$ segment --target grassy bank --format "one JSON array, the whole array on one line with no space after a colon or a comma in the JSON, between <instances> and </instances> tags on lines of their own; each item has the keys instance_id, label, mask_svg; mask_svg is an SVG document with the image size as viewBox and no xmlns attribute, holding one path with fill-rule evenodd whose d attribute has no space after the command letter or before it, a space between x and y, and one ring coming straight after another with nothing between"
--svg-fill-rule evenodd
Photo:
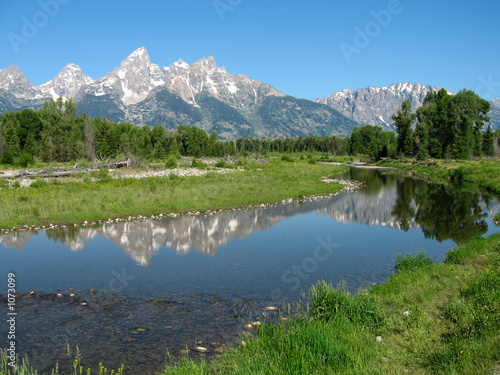
<instances>
[{"instance_id":1,"label":"grassy bank","mask_svg":"<svg viewBox=\"0 0 500 375\"><path fill-rule=\"evenodd\" d=\"M450 251L444 263L434 264L423 254L399 257L395 263L395 271L386 284L374 286L367 291L351 295L342 286L335 288L324 283L317 284L309 293L309 305L300 315L287 322L262 326L259 330L258 336L235 349L231 349L212 362L199 364L187 359L169 367L161 374L334 374L404 374L489 374L500 358L500 234L484 239L476 238L467 245Z\"/></svg>"},{"instance_id":2,"label":"grassy bank","mask_svg":"<svg viewBox=\"0 0 500 375\"><path fill-rule=\"evenodd\" d=\"M332 193L341 189L340 185L321 182L321 177L339 173L344 167L319 164L312 164L306 159L293 158L289 161L283 161L278 158L271 158L268 163L243 162L241 168L224 174L208 173L204 176L190 177L154 177L138 179L128 178L111 179L106 173L96 175L96 179L67 180L63 182L55 178L49 181L38 180L29 187L12 187L0 189L0 228L8 228L34 225L39 226L53 224L69 224L140 215L145 216L161 213L185 212L235 208L251 204L274 203L290 198L301 198L311 195L320 195Z\"/></svg>"}]
</instances>

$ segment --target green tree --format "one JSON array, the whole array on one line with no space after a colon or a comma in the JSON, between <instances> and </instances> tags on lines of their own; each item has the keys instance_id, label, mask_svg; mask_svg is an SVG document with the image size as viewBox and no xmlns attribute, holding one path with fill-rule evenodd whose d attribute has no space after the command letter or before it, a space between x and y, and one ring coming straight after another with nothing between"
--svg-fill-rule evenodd
<instances>
[{"instance_id":1,"label":"green tree","mask_svg":"<svg viewBox=\"0 0 500 375\"><path fill-rule=\"evenodd\" d=\"M9 120L2 126L2 131L4 146L4 153L8 152L11 157L16 158L19 154L21 149L19 140L13 120Z\"/></svg>"},{"instance_id":2,"label":"green tree","mask_svg":"<svg viewBox=\"0 0 500 375\"><path fill-rule=\"evenodd\" d=\"M482 150L485 156L494 156L495 152L494 147L494 141L493 132L491 128L491 123L483 134L482 139Z\"/></svg>"},{"instance_id":3,"label":"green tree","mask_svg":"<svg viewBox=\"0 0 500 375\"><path fill-rule=\"evenodd\" d=\"M413 155L414 145L414 138L413 133L412 126L415 121L417 117L416 114L412 113L412 106L411 102L408 98L402 104L396 115L391 116L395 124L398 136L398 141L397 152L407 156Z\"/></svg>"}]
</instances>

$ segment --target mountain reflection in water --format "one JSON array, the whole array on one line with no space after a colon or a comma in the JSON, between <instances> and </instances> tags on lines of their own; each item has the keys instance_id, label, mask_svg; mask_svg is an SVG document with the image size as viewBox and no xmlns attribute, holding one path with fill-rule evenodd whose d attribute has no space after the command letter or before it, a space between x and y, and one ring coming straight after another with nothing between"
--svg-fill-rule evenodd
<instances>
[{"instance_id":1,"label":"mountain reflection in water","mask_svg":"<svg viewBox=\"0 0 500 375\"><path fill-rule=\"evenodd\" d=\"M341 194L332 198L327 198L301 204L290 204L258 209L222 212L215 215L202 215L160 220L147 220L103 225L96 227L72 227L47 230L45 236L54 241L60 241L72 251L76 252L84 248L86 243L97 236L106 238L120 247L136 262L143 266L148 266L154 252L164 246L180 253L186 253L192 249L203 254L214 256L219 248L235 238L244 238L273 226L284 219L299 214L313 211L320 215L326 215L339 222L346 223L353 222L370 226L379 225L407 231L411 228L422 230L426 238L435 239L440 242L451 239L458 245L465 243L474 236L486 233L488 226L485 220L488 216L487 209L493 214L500 211L500 204L489 197L476 192L460 190L448 185L431 183L423 180L399 176L387 171L352 168L342 178L365 181L366 187L357 192ZM0 236L0 243L10 248L22 250L36 232L14 232Z\"/></svg>"}]
</instances>

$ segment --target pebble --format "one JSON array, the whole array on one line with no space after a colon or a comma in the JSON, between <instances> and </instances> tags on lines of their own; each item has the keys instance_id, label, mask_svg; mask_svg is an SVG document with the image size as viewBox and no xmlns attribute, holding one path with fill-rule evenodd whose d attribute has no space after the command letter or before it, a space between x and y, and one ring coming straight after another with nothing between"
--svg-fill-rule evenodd
<instances>
[{"instance_id":1,"label":"pebble","mask_svg":"<svg viewBox=\"0 0 500 375\"><path fill-rule=\"evenodd\" d=\"M204 347L196 347L196 351L201 352L199 353L204 353L208 352L208 349Z\"/></svg>"},{"instance_id":2,"label":"pebble","mask_svg":"<svg viewBox=\"0 0 500 375\"><path fill-rule=\"evenodd\" d=\"M139 328L138 327L137 332L145 332L148 330L143 328Z\"/></svg>"},{"instance_id":3,"label":"pebble","mask_svg":"<svg viewBox=\"0 0 500 375\"><path fill-rule=\"evenodd\" d=\"M266 310L271 311L275 311L280 309L277 307L271 306L269 306L264 309Z\"/></svg>"},{"instance_id":4,"label":"pebble","mask_svg":"<svg viewBox=\"0 0 500 375\"><path fill-rule=\"evenodd\" d=\"M377 342L382 342L382 337L381 336L377 336L376 339Z\"/></svg>"}]
</instances>

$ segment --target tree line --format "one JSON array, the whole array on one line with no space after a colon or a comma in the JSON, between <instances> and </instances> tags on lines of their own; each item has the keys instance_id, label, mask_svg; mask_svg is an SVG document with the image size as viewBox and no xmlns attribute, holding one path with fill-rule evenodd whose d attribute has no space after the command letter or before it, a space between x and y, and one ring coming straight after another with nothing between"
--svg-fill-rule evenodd
<instances>
[{"instance_id":1,"label":"tree line","mask_svg":"<svg viewBox=\"0 0 500 375\"><path fill-rule=\"evenodd\" d=\"M443 89L436 93L428 93L422 106L413 114L411 102L406 100L393 117L397 132L384 131L378 126L367 125L354 129L350 136L344 137L331 136L323 137L312 136L274 139L248 137L235 140L219 140L216 131L209 134L204 130L193 126L180 126L172 131L160 126L137 126L128 122L115 123L103 117L90 118L85 114L77 115L77 105L71 100L49 100L38 110L27 109L5 113L0 118L0 163L26 166L36 160L46 162L65 162L85 159L89 161L100 160L118 156L129 157L134 156L148 160L161 160L173 155L200 157L222 157L230 155L247 155L251 153L270 153L319 152L337 155L366 155L375 160L403 156L425 159L429 157L440 158L450 157L463 159L472 156L493 156L495 151L495 139L499 136L493 132L490 125L484 132L482 128L487 121L490 103L470 91L462 91L456 95L450 95Z\"/></svg>"},{"instance_id":2,"label":"tree line","mask_svg":"<svg viewBox=\"0 0 500 375\"><path fill-rule=\"evenodd\" d=\"M313 136L281 139L254 138L250 137L233 140L219 140L216 131L209 134L204 130L193 126L180 126L174 130L167 130L161 126L150 127L144 126L140 127L127 122L115 123L103 117L90 118L85 114L77 115L77 105L70 99L64 101L60 99L46 101L40 110L27 109L5 113L0 118L0 163L7 164L17 163L25 166L37 160L45 162L65 162L85 159L89 161L105 159L121 155L125 157L135 156L148 160L161 160L173 155L200 157L223 157L228 155L275 152L307 152L348 153L347 140L339 137L319 137Z\"/></svg>"}]
</instances>

